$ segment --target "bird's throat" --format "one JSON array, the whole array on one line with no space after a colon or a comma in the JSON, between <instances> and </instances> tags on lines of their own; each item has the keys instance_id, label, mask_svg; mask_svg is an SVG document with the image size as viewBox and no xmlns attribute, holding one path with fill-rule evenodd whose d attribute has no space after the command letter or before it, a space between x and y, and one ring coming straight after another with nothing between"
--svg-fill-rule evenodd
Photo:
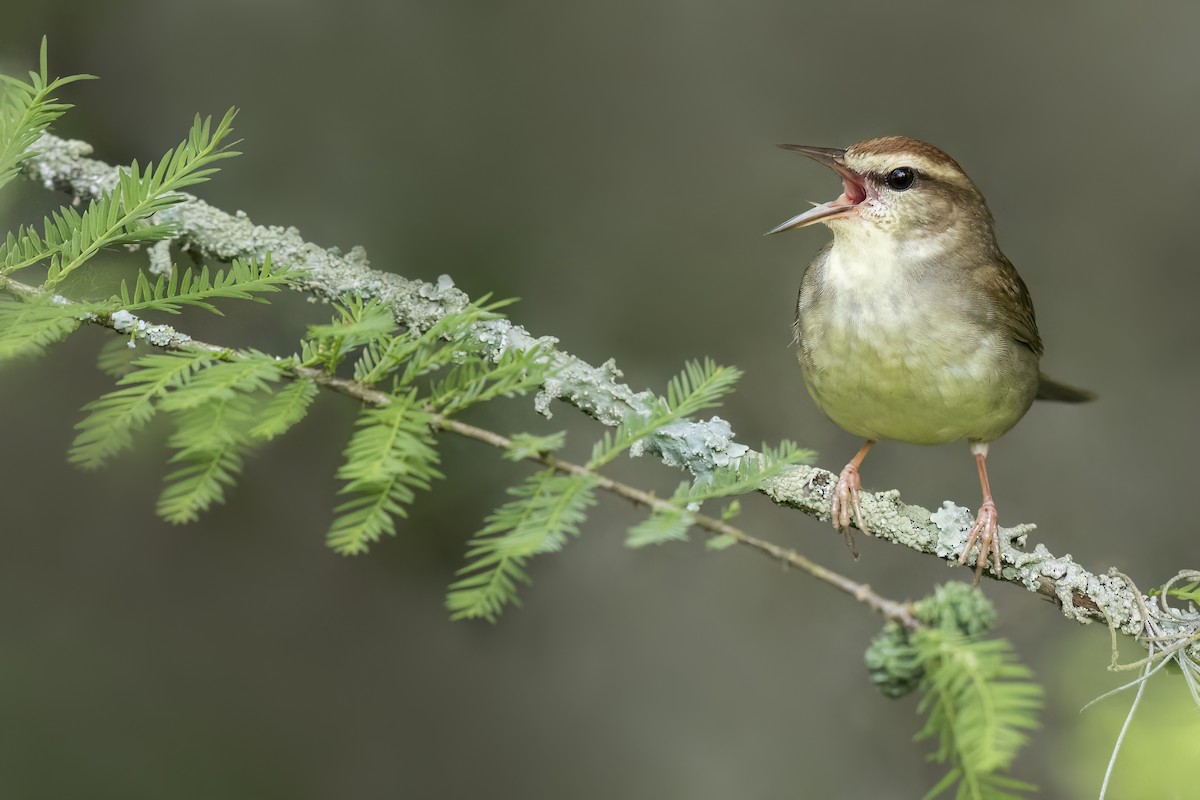
<instances>
[{"instance_id":1,"label":"bird's throat","mask_svg":"<svg viewBox=\"0 0 1200 800\"><path fill-rule=\"evenodd\" d=\"M954 267L971 249L964 244L976 238L953 226L934 231L894 230L854 220L843 220L830 224L834 237L828 260L826 277L832 288L867 295L878 293L890 295L910 281L928 282L931 276L939 275L951 284L960 280L964 272Z\"/></svg>"}]
</instances>

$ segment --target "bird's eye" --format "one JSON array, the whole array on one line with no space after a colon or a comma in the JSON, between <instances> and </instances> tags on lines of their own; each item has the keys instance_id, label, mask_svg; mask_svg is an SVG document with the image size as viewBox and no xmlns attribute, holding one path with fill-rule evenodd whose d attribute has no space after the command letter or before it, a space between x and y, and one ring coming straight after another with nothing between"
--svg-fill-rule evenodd
<instances>
[{"instance_id":1,"label":"bird's eye","mask_svg":"<svg viewBox=\"0 0 1200 800\"><path fill-rule=\"evenodd\" d=\"M916 171L908 167L899 167L891 171L886 178L886 182L889 187L897 191L903 191L909 189L914 183L916 176Z\"/></svg>"}]
</instances>

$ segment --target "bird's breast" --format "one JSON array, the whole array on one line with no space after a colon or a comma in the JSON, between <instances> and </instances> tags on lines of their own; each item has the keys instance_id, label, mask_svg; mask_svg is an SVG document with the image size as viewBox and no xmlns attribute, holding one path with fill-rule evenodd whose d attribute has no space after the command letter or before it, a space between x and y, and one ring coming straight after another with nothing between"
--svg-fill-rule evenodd
<instances>
[{"instance_id":1,"label":"bird's breast","mask_svg":"<svg viewBox=\"0 0 1200 800\"><path fill-rule=\"evenodd\" d=\"M1037 357L999 327L982 325L961 288L936 278L947 270L928 270L884 256L868 260L833 247L811 265L801 289L797 318L798 354L807 387L818 405L834 422L854 434L871 439L887 438L922 444L936 444L965 438L991 442L1015 424L1032 403L1037 377Z\"/></svg>"}]
</instances>

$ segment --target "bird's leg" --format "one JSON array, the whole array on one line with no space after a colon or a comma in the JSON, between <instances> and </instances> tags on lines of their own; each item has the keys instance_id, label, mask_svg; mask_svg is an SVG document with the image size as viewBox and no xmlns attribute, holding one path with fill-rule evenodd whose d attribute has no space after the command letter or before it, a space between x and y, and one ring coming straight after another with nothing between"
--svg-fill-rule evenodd
<instances>
[{"instance_id":1,"label":"bird's leg","mask_svg":"<svg viewBox=\"0 0 1200 800\"><path fill-rule=\"evenodd\" d=\"M832 522L836 530L843 533L854 558L858 557L857 549L850 529L852 513L855 525L863 532L868 532L863 519L863 514L859 496L861 485L858 469L875 440L867 440L854 457L843 469L834 488L831 511Z\"/></svg>"},{"instance_id":2,"label":"bird's leg","mask_svg":"<svg viewBox=\"0 0 1200 800\"><path fill-rule=\"evenodd\" d=\"M968 538L959 559L960 564L966 564L968 552L978 538L980 545L980 549L976 564L974 584L978 584L991 556L994 560L994 573L997 577L1001 576L1002 570L1000 546L998 531L998 513L991 494L986 468L987 443L972 442L970 448L976 460L983 495L983 499L974 524L969 532Z\"/></svg>"}]
</instances>

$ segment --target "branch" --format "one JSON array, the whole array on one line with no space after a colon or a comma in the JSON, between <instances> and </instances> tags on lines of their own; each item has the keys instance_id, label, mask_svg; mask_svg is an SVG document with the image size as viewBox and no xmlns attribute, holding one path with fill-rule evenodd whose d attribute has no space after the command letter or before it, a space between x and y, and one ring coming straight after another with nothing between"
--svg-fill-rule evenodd
<instances>
[{"instance_id":1,"label":"branch","mask_svg":"<svg viewBox=\"0 0 1200 800\"><path fill-rule=\"evenodd\" d=\"M269 253L276 264L305 271L304 291L330 300L354 293L386 302L401 325L424 330L447 313L464 309L470 299L443 274L434 285L371 269L361 247L343 256L338 249L324 249L303 240L295 228L255 226L243 213L230 215L188 194L185 201L160 213L158 221L176 225L175 244L216 260L259 259ZM1117 573L1101 575L1086 570L1068 555L1056 556L1039 543L1031 553L1013 547L1033 526L1001 529L1002 581L1020 586L1054 601L1068 618L1080 623L1101 619L1120 631L1135 635L1143 630L1143 595ZM612 359L597 367L556 348L554 337L537 337L504 319L476 323L476 335L489 357L496 361L508 350L525 350L539 343L548 350L555 377L547 381L534 403L538 411L550 417L550 400L560 399L607 426L615 426L631 415L646 415L652 394L634 391L620 381L621 374ZM862 494L862 505L871 522L871 535L957 565L972 518L968 510L947 501L937 512L902 503L896 491ZM683 420L647 438L633 454L649 453L665 463L700 476L754 452L734 439L730 425L717 416L705 421ZM26 175L44 186L83 199L97 198L116 185L118 169L91 158L89 144L45 135L32 147L37 152L22 167ZM827 521L835 475L819 468L798 466L771 482L762 491L776 503ZM150 326L138 321L127 323L164 337L177 334L167 326Z\"/></svg>"}]
</instances>

